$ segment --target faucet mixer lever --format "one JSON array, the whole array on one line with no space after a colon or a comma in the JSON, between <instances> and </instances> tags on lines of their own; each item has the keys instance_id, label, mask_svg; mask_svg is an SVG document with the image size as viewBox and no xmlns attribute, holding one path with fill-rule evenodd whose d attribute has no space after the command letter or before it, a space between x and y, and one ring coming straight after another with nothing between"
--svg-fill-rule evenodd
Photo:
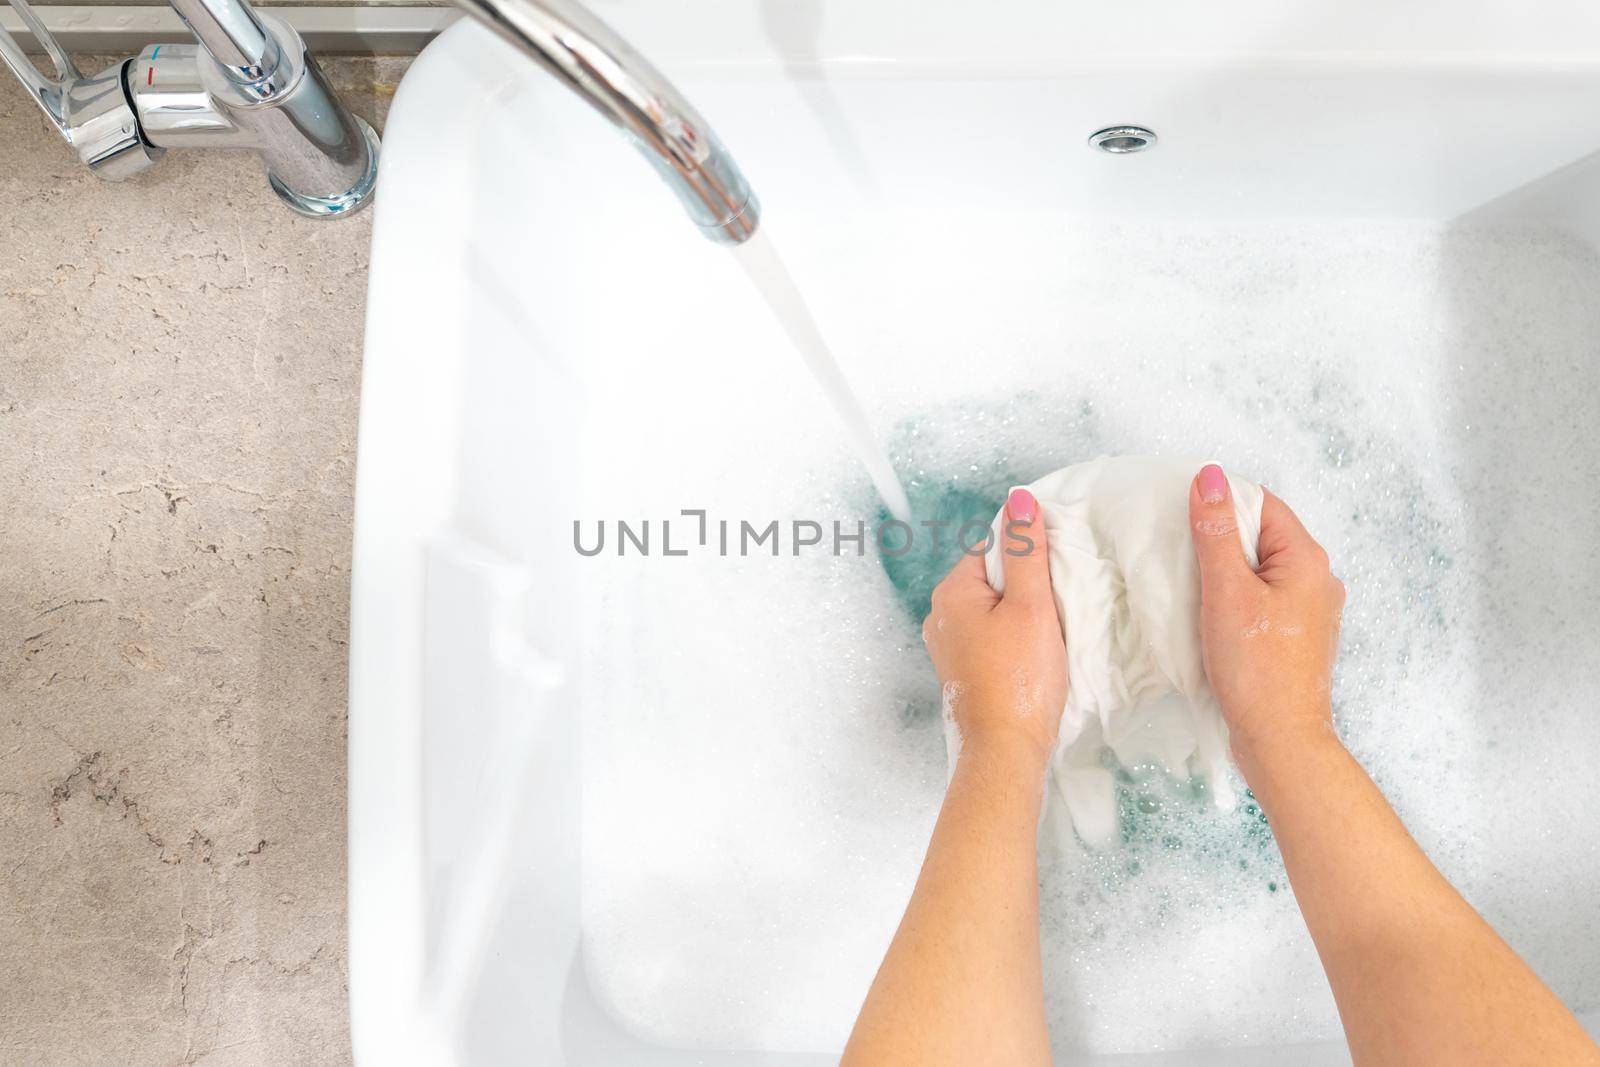
<instances>
[{"instance_id":1,"label":"faucet mixer lever","mask_svg":"<svg viewBox=\"0 0 1600 1067\"><path fill-rule=\"evenodd\" d=\"M47 54L55 69L54 78L41 74L11 35L0 29L0 55L83 163L107 180L119 180L143 169L160 158L161 152L142 138L124 87L124 63L119 63L90 78L83 75L26 0L10 0L11 6Z\"/></svg>"}]
</instances>

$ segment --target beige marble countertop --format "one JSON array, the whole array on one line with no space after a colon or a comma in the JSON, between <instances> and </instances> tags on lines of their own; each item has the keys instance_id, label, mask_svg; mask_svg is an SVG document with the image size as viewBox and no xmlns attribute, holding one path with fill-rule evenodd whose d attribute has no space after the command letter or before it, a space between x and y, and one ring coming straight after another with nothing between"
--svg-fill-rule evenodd
<instances>
[{"instance_id":1,"label":"beige marble countertop","mask_svg":"<svg viewBox=\"0 0 1600 1067\"><path fill-rule=\"evenodd\" d=\"M161 166L118 186L84 172L9 75L1 76L0 255L0 1064L337 1064L349 1062L345 945L345 669L354 452L370 215L333 223L304 221L279 206L250 155L172 152ZM347 58L325 63L358 112L380 122L406 61Z\"/></svg>"}]
</instances>

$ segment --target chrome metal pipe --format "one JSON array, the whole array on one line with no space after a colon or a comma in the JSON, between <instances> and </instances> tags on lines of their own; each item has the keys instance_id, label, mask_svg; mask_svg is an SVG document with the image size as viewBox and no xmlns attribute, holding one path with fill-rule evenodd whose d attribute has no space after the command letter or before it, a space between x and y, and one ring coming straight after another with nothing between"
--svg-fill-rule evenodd
<instances>
[{"instance_id":1,"label":"chrome metal pipe","mask_svg":"<svg viewBox=\"0 0 1600 1067\"><path fill-rule=\"evenodd\" d=\"M567 84L611 122L628 134L678 197L692 220L709 239L737 245L755 234L759 221L759 204L744 176L708 124L670 82L608 26L579 5L562 0L457 0L458 6Z\"/></svg>"},{"instance_id":2,"label":"chrome metal pipe","mask_svg":"<svg viewBox=\"0 0 1600 1067\"><path fill-rule=\"evenodd\" d=\"M237 80L255 82L273 74L282 58L277 43L246 0L169 0L171 5L210 55Z\"/></svg>"}]
</instances>

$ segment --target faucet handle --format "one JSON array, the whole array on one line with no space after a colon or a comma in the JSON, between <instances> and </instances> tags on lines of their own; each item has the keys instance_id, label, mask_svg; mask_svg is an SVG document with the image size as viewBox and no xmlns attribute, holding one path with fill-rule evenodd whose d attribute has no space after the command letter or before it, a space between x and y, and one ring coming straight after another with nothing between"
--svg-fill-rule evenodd
<instances>
[{"instance_id":1,"label":"faucet handle","mask_svg":"<svg viewBox=\"0 0 1600 1067\"><path fill-rule=\"evenodd\" d=\"M80 159L101 177L119 181L157 162L164 151L145 141L131 105L125 82L126 61L89 78L82 75L57 39L46 28L27 0L9 0L11 6L51 59L57 75L48 77L39 71L10 33L0 28L0 55Z\"/></svg>"},{"instance_id":2,"label":"faucet handle","mask_svg":"<svg viewBox=\"0 0 1600 1067\"><path fill-rule=\"evenodd\" d=\"M59 127L65 121L56 95L62 83L83 79L81 74L55 37L51 34L26 0L10 0L10 5L50 57L57 72L57 79L47 79L25 58L16 42L7 31L0 29L0 51L17 76L34 95L46 112Z\"/></svg>"}]
</instances>

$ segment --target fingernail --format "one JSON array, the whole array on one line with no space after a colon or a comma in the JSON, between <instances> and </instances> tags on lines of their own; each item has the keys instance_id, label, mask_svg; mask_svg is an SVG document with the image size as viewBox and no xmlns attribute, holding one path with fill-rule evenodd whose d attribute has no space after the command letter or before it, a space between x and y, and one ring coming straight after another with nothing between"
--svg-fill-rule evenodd
<instances>
[{"instance_id":1,"label":"fingernail","mask_svg":"<svg viewBox=\"0 0 1600 1067\"><path fill-rule=\"evenodd\" d=\"M1202 501L1207 504L1219 504L1227 499L1228 489L1226 478L1221 467L1215 464L1208 464L1201 469L1198 478L1199 490Z\"/></svg>"},{"instance_id":2,"label":"fingernail","mask_svg":"<svg viewBox=\"0 0 1600 1067\"><path fill-rule=\"evenodd\" d=\"M1037 501L1030 491L1024 488L1016 488L1010 492L1007 503L1007 511L1012 520L1028 524L1033 522L1037 514Z\"/></svg>"}]
</instances>

